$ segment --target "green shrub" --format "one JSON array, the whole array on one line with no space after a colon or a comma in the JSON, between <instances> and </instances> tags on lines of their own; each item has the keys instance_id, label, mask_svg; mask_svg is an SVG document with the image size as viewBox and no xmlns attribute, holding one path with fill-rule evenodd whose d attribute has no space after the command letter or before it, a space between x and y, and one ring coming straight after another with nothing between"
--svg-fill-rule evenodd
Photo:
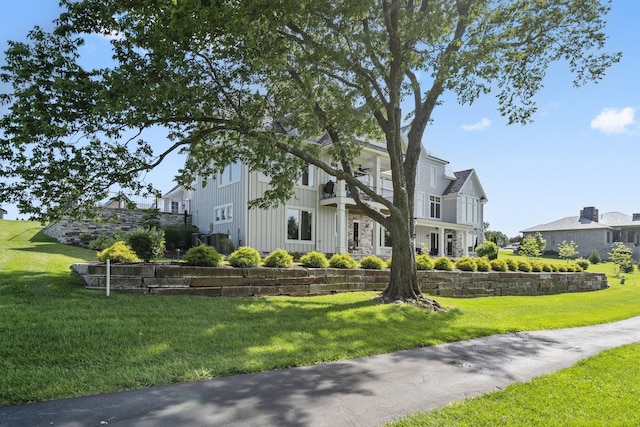
<instances>
[{"instance_id":1,"label":"green shrub","mask_svg":"<svg viewBox=\"0 0 640 427\"><path fill-rule=\"evenodd\" d=\"M87 244L91 241L93 236L89 233L81 233L79 236L80 241L85 244Z\"/></svg>"},{"instance_id":2,"label":"green shrub","mask_svg":"<svg viewBox=\"0 0 640 427\"><path fill-rule=\"evenodd\" d=\"M542 271L547 272L553 272L554 270L552 265L548 263L543 263L542 266Z\"/></svg>"},{"instance_id":3,"label":"green shrub","mask_svg":"<svg viewBox=\"0 0 640 427\"><path fill-rule=\"evenodd\" d=\"M350 269L355 269L358 265L356 261L347 253L341 254L334 254L329 261L329 266L333 268Z\"/></svg>"},{"instance_id":4,"label":"green shrub","mask_svg":"<svg viewBox=\"0 0 640 427\"><path fill-rule=\"evenodd\" d=\"M480 257L475 259L475 263L478 271L485 272L490 271L491 269L491 261L484 257ZM498 261L496 260L491 260L494 261Z\"/></svg>"},{"instance_id":5,"label":"green shrub","mask_svg":"<svg viewBox=\"0 0 640 427\"><path fill-rule=\"evenodd\" d=\"M159 258L164 256L165 243L164 238L164 231L161 229L152 228L148 229L138 229L128 234L125 240L127 244L136 254L140 258L147 263L153 258Z\"/></svg>"},{"instance_id":6,"label":"green shrub","mask_svg":"<svg viewBox=\"0 0 640 427\"><path fill-rule=\"evenodd\" d=\"M568 271L566 265L558 264L557 265L557 271L560 272L566 272Z\"/></svg>"},{"instance_id":7,"label":"green shrub","mask_svg":"<svg viewBox=\"0 0 640 427\"><path fill-rule=\"evenodd\" d=\"M107 259L110 259L114 263L131 263L140 261L136 254L132 250L124 241L117 241L97 254L98 261L102 262L106 262Z\"/></svg>"},{"instance_id":8,"label":"green shrub","mask_svg":"<svg viewBox=\"0 0 640 427\"><path fill-rule=\"evenodd\" d=\"M391 268L392 260L392 258L389 258L385 261L387 268ZM417 259L416 260L417 262Z\"/></svg>"},{"instance_id":9,"label":"green shrub","mask_svg":"<svg viewBox=\"0 0 640 427\"><path fill-rule=\"evenodd\" d=\"M224 257L216 251L216 249L207 245L199 245L191 248L186 252L183 259L189 265L199 266L216 267L222 262Z\"/></svg>"},{"instance_id":10,"label":"green shrub","mask_svg":"<svg viewBox=\"0 0 640 427\"><path fill-rule=\"evenodd\" d=\"M255 267L259 265L261 261L261 257L258 251L250 247L241 247L229 255L228 261L231 266L238 268L246 268Z\"/></svg>"},{"instance_id":11,"label":"green shrub","mask_svg":"<svg viewBox=\"0 0 640 427\"><path fill-rule=\"evenodd\" d=\"M96 239L89 243L89 248L97 251L101 251L109 247L114 244L118 240L114 236L101 232Z\"/></svg>"},{"instance_id":12,"label":"green shrub","mask_svg":"<svg viewBox=\"0 0 640 427\"><path fill-rule=\"evenodd\" d=\"M497 259L498 257L499 249L496 243L487 240L477 247L476 252L479 257L486 257L490 260Z\"/></svg>"},{"instance_id":13,"label":"green shrub","mask_svg":"<svg viewBox=\"0 0 640 427\"><path fill-rule=\"evenodd\" d=\"M515 259L509 258L506 261L508 269L511 271L517 271L518 269L518 263Z\"/></svg>"},{"instance_id":14,"label":"green shrub","mask_svg":"<svg viewBox=\"0 0 640 427\"><path fill-rule=\"evenodd\" d=\"M449 258L445 257L440 257L434 260L434 269L439 270L448 271L452 271L454 268L454 263Z\"/></svg>"},{"instance_id":15,"label":"green shrub","mask_svg":"<svg viewBox=\"0 0 640 427\"><path fill-rule=\"evenodd\" d=\"M589 260L584 258L577 258L575 261L575 263L581 267L581 271L583 271L587 270L590 264L591 264Z\"/></svg>"},{"instance_id":16,"label":"green shrub","mask_svg":"<svg viewBox=\"0 0 640 427\"><path fill-rule=\"evenodd\" d=\"M282 249L276 249L269 254L264 260L264 264L266 267L279 268L286 268L290 267L293 263L293 256L289 254L286 250Z\"/></svg>"},{"instance_id":17,"label":"green shrub","mask_svg":"<svg viewBox=\"0 0 640 427\"><path fill-rule=\"evenodd\" d=\"M495 271L507 271L508 269L507 261L503 259L496 259L490 261L491 269Z\"/></svg>"},{"instance_id":18,"label":"green shrub","mask_svg":"<svg viewBox=\"0 0 640 427\"><path fill-rule=\"evenodd\" d=\"M464 258L459 258L455 263L455 267L460 270L465 271L475 271L477 270L477 266L475 261L471 258L467 257L462 257Z\"/></svg>"},{"instance_id":19,"label":"green shrub","mask_svg":"<svg viewBox=\"0 0 640 427\"><path fill-rule=\"evenodd\" d=\"M541 261L535 260L530 261L531 271L536 272L542 272L543 270L543 264Z\"/></svg>"},{"instance_id":20,"label":"green shrub","mask_svg":"<svg viewBox=\"0 0 640 427\"><path fill-rule=\"evenodd\" d=\"M551 270L553 272L559 272L560 270L560 265L555 263L551 263L553 264L550 264Z\"/></svg>"},{"instance_id":21,"label":"green shrub","mask_svg":"<svg viewBox=\"0 0 640 427\"><path fill-rule=\"evenodd\" d=\"M165 234L165 245L172 250L179 249L186 249L191 247L191 237L193 233L197 232L196 228L189 226L163 226L162 229Z\"/></svg>"},{"instance_id":22,"label":"green shrub","mask_svg":"<svg viewBox=\"0 0 640 427\"><path fill-rule=\"evenodd\" d=\"M531 266L529 262L523 261L519 261L518 264L518 270L521 271L526 272L530 272L531 270Z\"/></svg>"},{"instance_id":23,"label":"green shrub","mask_svg":"<svg viewBox=\"0 0 640 427\"><path fill-rule=\"evenodd\" d=\"M304 267L313 268L325 268L329 266L329 262L325 254L320 252L312 251L307 253L300 258L300 262Z\"/></svg>"},{"instance_id":24,"label":"green shrub","mask_svg":"<svg viewBox=\"0 0 640 427\"><path fill-rule=\"evenodd\" d=\"M360 260L360 266L365 269L371 269L380 270L386 268L386 265L384 261L378 257L374 255L370 255Z\"/></svg>"},{"instance_id":25,"label":"green shrub","mask_svg":"<svg viewBox=\"0 0 640 427\"><path fill-rule=\"evenodd\" d=\"M602 260L600 254L598 250L594 249L591 253L589 257L589 260L591 264L597 264L601 262L602 262Z\"/></svg>"},{"instance_id":26,"label":"green shrub","mask_svg":"<svg viewBox=\"0 0 640 427\"><path fill-rule=\"evenodd\" d=\"M423 254L416 257L416 269L419 270L430 270L434 268L434 262L427 254Z\"/></svg>"}]
</instances>

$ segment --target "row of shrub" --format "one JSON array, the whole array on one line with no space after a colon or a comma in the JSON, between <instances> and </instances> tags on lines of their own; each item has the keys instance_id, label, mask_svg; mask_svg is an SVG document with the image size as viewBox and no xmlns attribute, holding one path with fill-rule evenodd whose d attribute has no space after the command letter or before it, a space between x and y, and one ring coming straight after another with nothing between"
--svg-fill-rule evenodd
<instances>
[{"instance_id":1,"label":"row of shrub","mask_svg":"<svg viewBox=\"0 0 640 427\"><path fill-rule=\"evenodd\" d=\"M578 259L576 263L554 264L534 260L530 262L508 258L490 260L485 257L474 258L464 257L454 261L447 257L441 257L433 259L424 253L416 257L416 266L418 270L432 270L451 271L455 269L463 271L511 271L534 272L579 272L585 270L589 264L588 260ZM369 255L358 262L347 253L335 254L329 258L322 252L312 251L302 255L299 259L300 265L310 268L327 268L354 269L358 267L368 269L380 269L389 268L392 259L385 261L374 255ZM277 249L263 259L258 251L249 247L242 247L232 253L227 259L229 265L239 268L247 268L259 266L262 262L265 267L280 268L287 268L293 265L294 257L285 250ZM211 246L201 245L189 249L184 256L183 260L187 265L215 267L220 265L226 258ZM98 253L98 260L105 262L107 258L116 263L139 262L141 257L131 248L129 242L119 241L108 248Z\"/></svg>"}]
</instances>

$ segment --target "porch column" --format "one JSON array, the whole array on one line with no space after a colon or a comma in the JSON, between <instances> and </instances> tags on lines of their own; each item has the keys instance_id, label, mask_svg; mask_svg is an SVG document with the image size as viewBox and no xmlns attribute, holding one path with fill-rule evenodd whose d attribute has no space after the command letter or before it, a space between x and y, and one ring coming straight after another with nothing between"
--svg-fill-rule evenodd
<instances>
[{"instance_id":1,"label":"porch column","mask_svg":"<svg viewBox=\"0 0 640 427\"><path fill-rule=\"evenodd\" d=\"M346 203L340 202L337 205L337 240L336 253L342 254L348 252L348 242L347 219L347 212L345 204Z\"/></svg>"},{"instance_id":2,"label":"porch column","mask_svg":"<svg viewBox=\"0 0 640 427\"><path fill-rule=\"evenodd\" d=\"M439 243L438 256L440 257L445 256L446 252L445 253L446 249L445 244L446 244L445 237L445 232L444 227L440 227L439 230Z\"/></svg>"},{"instance_id":3,"label":"porch column","mask_svg":"<svg viewBox=\"0 0 640 427\"><path fill-rule=\"evenodd\" d=\"M463 255L464 257L468 257L469 255L468 246L468 232L469 231L465 230L463 232L463 240L462 238L463 244Z\"/></svg>"}]
</instances>

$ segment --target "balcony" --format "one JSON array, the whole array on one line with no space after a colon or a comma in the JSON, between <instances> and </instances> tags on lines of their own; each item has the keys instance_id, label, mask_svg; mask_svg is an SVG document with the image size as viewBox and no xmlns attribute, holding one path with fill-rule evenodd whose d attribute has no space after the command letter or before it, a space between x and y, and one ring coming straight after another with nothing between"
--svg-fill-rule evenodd
<instances>
[{"instance_id":1,"label":"balcony","mask_svg":"<svg viewBox=\"0 0 640 427\"><path fill-rule=\"evenodd\" d=\"M344 182L337 182L329 181L329 182L321 186L320 197L321 197L320 204L323 206L337 206L339 205L352 206L356 205L352 194ZM388 188L380 187L376 189L370 185L366 186L387 200L392 201L393 199L393 190ZM361 200L370 201L372 207L379 210L387 208L383 205L372 200L367 194L361 193Z\"/></svg>"}]
</instances>

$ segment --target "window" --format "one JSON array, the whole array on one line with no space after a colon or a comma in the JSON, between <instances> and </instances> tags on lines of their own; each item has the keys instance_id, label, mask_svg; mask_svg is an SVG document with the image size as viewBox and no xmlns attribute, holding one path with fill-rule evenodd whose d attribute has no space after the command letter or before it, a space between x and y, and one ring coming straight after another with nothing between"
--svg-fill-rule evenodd
<instances>
[{"instance_id":1,"label":"window","mask_svg":"<svg viewBox=\"0 0 640 427\"><path fill-rule=\"evenodd\" d=\"M426 217L425 212L425 193L423 192L417 192L416 204L415 209L415 216L418 218L424 218Z\"/></svg>"},{"instance_id":2,"label":"window","mask_svg":"<svg viewBox=\"0 0 640 427\"><path fill-rule=\"evenodd\" d=\"M432 165L430 167L430 181L431 187L436 188L437 186L437 170L436 166Z\"/></svg>"},{"instance_id":3,"label":"window","mask_svg":"<svg viewBox=\"0 0 640 427\"><path fill-rule=\"evenodd\" d=\"M440 219L441 217L441 197L439 196L430 195L430 218Z\"/></svg>"},{"instance_id":4,"label":"window","mask_svg":"<svg viewBox=\"0 0 640 427\"><path fill-rule=\"evenodd\" d=\"M232 222L233 220L233 208L232 204L229 204L220 206L214 208L214 223L216 224Z\"/></svg>"},{"instance_id":5,"label":"window","mask_svg":"<svg viewBox=\"0 0 640 427\"><path fill-rule=\"evenodd\" d=\"M379 239L380 237L379 245L383 247L392 247L392 242L391 233L385 228L381 226L380 227L380 234Z\"/></svg>"},{"instance_id":6,"label":"window","mask_svg":"<svg viewBox=\"0 0 640 427\"><path fill-rule=\"evenodd\" d=\"M225 167L225 168L220 174L219 186L221 186L240 181L240 162L235 162Z\"/></svg>"},{"instance_id":7,"label":"window","mask_svg":"<svg viewBox=\"0 0 640 427\"><path fill-rule=\"evenodd\" d=\"M288 208L287 211L287 240L302 241L312 241L312 228L313 224L312 219L312 212L310 211L300 209Z\"/></svg>"},{"instance_id":8,"label":"window","mask_svg":"<svg viewBox=\"0 0 640 427\"><path fill-rule=\"evenodd\" d=\"M469 223L474 223L478 222L479 214L479 199L472 197L464 196L462 200L462 221Z\"/></svg>"},{"instance_id":9,"label":"window","mask_svg":"<svg viewBox=\"0 0 640 427\"><path fill-rule=\"evenodd\" d=\"M304 170L301 177L299 181L299 185L310 187L314 187L314 169L313 165L307 165L307 166L306 170Z\"/></svg>"},{"instance_id":10,"label":"window","mask_svg":"<svg viewBox=\"0 0 640 427\"><path fill-rule=\"evenodd\" d=\"M176 214L179 213L179 203L176 201L172 201L171 204L171 212L172 214Z\"/></svg>"}]
</instances>

